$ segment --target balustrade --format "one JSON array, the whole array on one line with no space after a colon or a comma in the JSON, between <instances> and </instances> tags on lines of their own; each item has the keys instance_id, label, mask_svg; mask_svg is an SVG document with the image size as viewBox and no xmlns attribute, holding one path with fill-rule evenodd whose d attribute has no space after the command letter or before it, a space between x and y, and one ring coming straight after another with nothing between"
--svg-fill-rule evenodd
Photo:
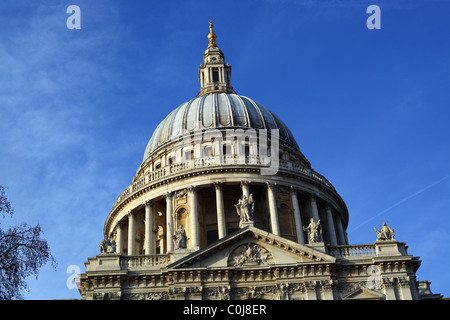
<instances>
[{"instance_id":1,"label":"balustrade","mask_svg":"<svg viewBox=\"0 0 450 320\"><path fill-rule=\"evenodd\" d=\"M159 267L157 268L163 267L169 265L171 260L169 255L158 254L158 255L131 256L120 256L120 268L130 268L151 267Z\"/></svg>"},{"instance_id":2,"label":"balustrade","mask_svg":"<svg viewBox=\"0 0 450 320\"><path fill-rule=\"evenodd\" d=\"M204 157L197 159L188 160L184 162L172 164L159 168L136 181L125 190L118 198L115 205L116 205L133 192L157 180L169 177L172 175L185 171L208 167L234 165L243 165L270 166L270 158L251 155L252 156L230 155L225 155L221 156L214 156ZM279 160L279 169L282 170L292 171L304 175L311 177L315 180L324 184L331 189L335 190L331 183L323 176L312 169L291 161L285 160Z\"/></svg>"},{"instance_id":3,"label":"balustrade","mask_svg":"<svg viewBox=\"0 0 450 320\"><path fill-rule=\"evenodd\" d=\"M334 246L330 246L328 249L329 254L337 258L352 259L359 259L369 257L376 256L375 244L368 244L366 245L352 245Z\"/></svg>"}]
</instances>

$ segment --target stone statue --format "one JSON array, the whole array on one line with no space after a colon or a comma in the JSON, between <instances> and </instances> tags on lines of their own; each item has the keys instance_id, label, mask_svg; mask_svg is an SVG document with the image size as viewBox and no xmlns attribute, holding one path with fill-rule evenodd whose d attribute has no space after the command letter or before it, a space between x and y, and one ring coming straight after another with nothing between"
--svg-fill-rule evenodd
<instances>
[{"instance_id":1,"label":"stone statue","mask_svg":"<svg viewBox=\"0 0 450 320\"><path fill-rule=\"evenodd\" d=\"M383 225L380 231L378 231L375 227L374 230L376 231L377 235L377 240L394 240L395 233L395 230L390 228L386 223L387 222L383 222Z\"/></svg>"},{"instance_id":2,"label":"stone statue","mask_svg":"<svg viewBox=\"0 0 450 320\"><path fill-rule=\"evenodd\" d=\"M248 199L244 194L241 199L239 199L238 203L234 205L240 218L241 222L253 222L254 203L252 194L250 194Z\"/></svg>"},{"instance_id":3,"label":"stone statue","mask_svg":"<svg viewBox=\"0 0 450 320\"><path fill-rule=\"evenodd\" d=\"M316 223L312 217L308 226L307 228L303 227L304 231L308 233L308 243L311 243L320 242L322 232L320 224L320 218Z\"/></svg>"},{"instance_id":4,"label":"stone statue","mask_svg":"<svg viewBox=\"0 0 450 320\"><path fill-rule=\"evenodd\" d=\"M100 244L100 252L103 254L109 254L116 253L116 245L112 235L108 236L109 235L105 235Z\"/></svg>"},{"instance_id":5,"label":"stone statue","mask_svg":"<svg viewBox=\"0 0 450 320\"><path fill-rule=\"evenodd\" d=\"M185 229L183 229L183 225L181 223L179 227L173 236L175 244L175 249L186 249L187 247L187 237Z\"/></svg>"}]
</instances>

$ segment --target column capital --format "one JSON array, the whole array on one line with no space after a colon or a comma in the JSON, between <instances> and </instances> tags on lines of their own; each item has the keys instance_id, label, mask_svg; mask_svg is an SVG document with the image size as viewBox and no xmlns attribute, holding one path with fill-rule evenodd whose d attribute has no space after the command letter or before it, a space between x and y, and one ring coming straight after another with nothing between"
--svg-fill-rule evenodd
<instances>
[{"instance_id":1,"label":"column capital","mask_svg":"<svg viewBox=\"0 0 450 320\"><path fill-rule=\"evenodd\" d=\"M187 188L189 192L195 192L197 190L197 186L195 185L190 185L192 186L188 186Z\"/></svg>"},{"instance_id":2,"label":"column capital","mask_svg":"<svg viewBox=\"0 0 450 320\"><path fill-rule=\"evenodd\" d=\"M133 210L128 210L127 215L128 216L130 217L131 216L135 213L134 212Z\"/></svg>"},{"instance_id":3,"label":"column capital","mask_svg":"<svg viewBox=\"0 0 450 320\"><path fill-rule=\"evenodd\" d=\"M290 188L290 190L291 194L295 194L296 196L297 192L297 188L291 185L289 188Z\"/></svg>"},{"instance_id":4,"label":"column capital","mask_svg":"<svg viewBox=\"0 0 450 320\"><path fill-rule=\"evenodd\" d=\"M151 206L152 204L152 200L146 200L144 203L145 206Z\"/></svg>"},{"instance_id":5,"label":"column capital","mask_svg":"<svg viewBox=\"0 0 450 320\"><path fill-rule=\"evenodd\" d=\"M214 181L213 184L216 189L219 188L221 188L223 184L223 182L221 181Z\"/></svg>"},{"instance_id":6,"label":"column capital","mask_svg":"<svg viewBox=\"0 0 450 320\"><path fill-rule=\"evenodd\" d=\"M172 198L173 196L173 192L166 192L164 195L164 196L166 199L167 201L168 198Z\"/></svg>"},{"instance_id":7,"label":"column capital","mask_svg":"<svg viewBox=\"0 0 450 320\"><path fill-rule=\"evenodd\" d=\"M274 182L267 182L266 185L267 188L270 189L274 189L276 188L278 184Z\"/></svg>"},{"instance_id":8,"label":"column capital","mask_svg":"<svg viewBox=\"0 0 450 320\"><path fill-rule=\"evenodd\" d=\"M251 183L251 181L247 180L241 180L240 183L241 187L244 186L249 186Z\"/></svg>"}]
</instances>

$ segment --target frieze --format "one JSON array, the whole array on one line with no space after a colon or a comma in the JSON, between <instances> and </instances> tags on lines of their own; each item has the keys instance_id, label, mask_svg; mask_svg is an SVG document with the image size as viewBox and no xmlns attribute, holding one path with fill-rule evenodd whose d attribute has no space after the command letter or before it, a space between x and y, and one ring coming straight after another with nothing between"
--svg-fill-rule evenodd
<instances>
[{"instance_id":1,"label":"frieze","mask_svg":"<svg viewBox=\"0 0 450 320\"><path fill-rule=\"evenodd\" d=\"M171 298L180 298L186 299L187 295L191 295L202 296L203 294L203 287L201 286L196 286L190 287L182 286L184 287L180 287L170 288L168 293Z\"/></svg>"},{"instance_id":2,"label":"frieze","mask_svg":"<svg viewBox=\"0 0 450 320\"><path fill-rule=\"evenodd\" d=\"M127 300L168 300L170 295L166 292L141 292L139 293L132 293L124 294L124 299Z\"/></svg>"},{"instance_id":3,"label":"frieze","mask_svg":"<svg viewBox=\"0 0 450 320\"><path fill-rule=\"evenodd\" d=\"M236 296L246 296L247 299L262 299L265 294L270 294L277 293L277 289L278 290L276 286L249 286L251 287L235 288L232 289L232 293Z\"/></svg>"},{"instance_id":4,"label":"frieze","mask_svg":"<svg viewBox=\"0 0 450 320\"><path fill-rule=\"evenodd\" d=\"M220 287L207 288L203 289L203 297L207 299L212 297L216 298L220 300L230 300L230 286L218 286Z\"/></svg>"},{"instance_id":5,"label":"frieze","mask_svg":"<svg viewBox=\"0 0 450 320\"><path fill-rule=\"evenodd\" d=\"M120 300L121 298L121 292L95 292L92 294L92 298L95 300Z\"/></svg>"},{"instance_id":6,"label":"frieze","mask_svg":"<svg viewBox=\"0 0 450 320\"><path fill-rule=\"evenodd\" d=\"M344 294L344 295L354 291L357 289L363 288L367 288L367 281L361 281L363 282L346 283L342 283L338 285L338 290Z\"/></svg>"}]
</instances>

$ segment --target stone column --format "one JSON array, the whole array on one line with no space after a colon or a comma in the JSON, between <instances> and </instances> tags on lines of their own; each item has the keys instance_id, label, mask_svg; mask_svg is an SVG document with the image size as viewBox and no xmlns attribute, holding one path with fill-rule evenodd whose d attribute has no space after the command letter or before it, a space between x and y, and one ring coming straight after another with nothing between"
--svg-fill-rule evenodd
<instances>
[{"instance_id":1,"label":"stone column","mask_svg":"<svg viewBox=\"0 0 450 320\"><path fill-rule=\"evenodd\" d=\"M191 248L194 249L198 249L199 247L198 223L198 219L197 198L197 187L195 186L191 186L187 189L189 190L190 200L190 212L191 234L191 238L190 236L191 244Z\"/></svg>"},{"instance_id":2,"label":"stone column","mask_svg":"<svg viewBox=\"0 0 450 320\"><path fill-rule=\"evenodd\" d=\"M248 181L241 181L242 196L243 195L245 195L247 199L249 199L250 191L250 182Z\"/></svg>"},{"instance_id":3,"label":"stone column","mask_svg":"<svg viewBox=\"0 0 450 320\"><path fill-rule=\"evenodd\" d=\"M214 184L216 195L217 218L218 230L218 238L220 239L226 236L227 233L226 228L225 212L224 207L222 188L222 183L220 182L215 182Z\"/></svg>"},{"instance_id":4,"label":"stone column","mask_svg":"<svg viewBox=\"0 0 450 320\"><path fill-rule=\"evenodd\" d=\"M152 254L153 239L152 238L153 233L152 231L153 227L153 223L152 218L153 220L152 209L152 204L150 200L146 201L145 204L145 254L147 255Z\"/></svg>"},{"instance_id":5,"label":"stone column","mask_svg":"<svg viewBox=\"0 0 450 320\"><path fill-rule=\"evenodd\" d=\"M333 287L333 280L324 280L326 281L322 281L322 287L323 299L326 300L334 300Z\"/></svg>"},{"instance_id":6,"label":"stone column","mask_svg":"<svg viewBox=\"0 0 450 320\"><path fill-rule=\"evenodd\" d=\"M337 244L337 240L336 233L335 229L334 222L331 209L328 205L326 209L327 214L328 228L330 240L330 244L333 246L336 246Z\"/></svg>"},{"instance_id":7,"label":"stone column","mask_svg":"<svg viewBox=\"0 0 450 320\"><path fill-rule=\"evenodd\" d=\"M119 221L116 226L116 252L119 254L123 254L123 243L122 245L123 237L123 231L122 233L123 223L120 221Z\"/></svg>"},{"instance_id":8,"label":"stone column","mask_svg":"<svg viewBox=\"0 0 450 320\"><path fill-rule=\"evenodd\" d=\"M128 255L134 255L135 253L135 214L131 209L128 213Z\"/></svg>"},{"instance_id":9,"label":"stone column","mask_svg":"<svg viewBox=\"0 0 450 320\"><path fill-rule=\"evenodd\" d=\"M166 202L166 242L167 252L171 252L174 250L173 235L173 193L167 193L165 194Z\"/></svg>"},{"instance_id":10,"label":"stone column","mask_svg":"<svg viewBox=\"0 0 450 320\"><path fill-rule=\"evenodd\" d=\"M394 287L394 279L392 278L382 278L383 285L384 289L384 293L386 297L386 300L397 300Z\"/></svg>"},{"instance_id":11,"label":"stone column","mask_svg":"<svg viewBox=\"0 0 450 320\"><path fill-rule=\"evenodd\" d=\"M410 300L414 299L412 297L410 284L409 277L404 277L406 278L399 278L399 285L401 290L402 300Z\"/></svg>"},{"instance_id":12,"label":"stone column","mask_svg":"<svg viewBox=\"0 0 450 320\"><path fill-rule=\"evenodd\" d=\"M267 183L268 200L269 202L270 217L272 233L276 235L280 235L280 230L278 220L276 201L274 189L275 186L271 183Z\"/></svg>"},{"instance_id":13,"label":"stone column","mask_svg":"<svg viewBox=\"0 0 450 320\"><path fill-rule=\"evenodd\" d=\"M340 245L345 245L346 243L345 237L345 233L343 229L342 220L341 220L339 215L336 215L337 232L338 237L338 241Z\"/></svg>"},{"instance_id":14,"label":"stone column","mask_svg":"<svg viewBox=\"0 0 450 320\"><path fill-rule=\"evenodd\" d=\"M293 206L294 212L294 216L296 228L297 238L298 243L303 244L305 244L305 242L302 223L301 218L301 214L299 206L298 198L297 193L295 189L291 187L291 198Z\"/></svg>"},{"instance_id":15,"label":"stone column","mask_svg":"<svg viewBox=\"0 0 450 320\"><path fill-rule=\"evenodd\" d=\"M305 281L306 296L306 300L317 300L316 283L316 281Z\"/></svg>"},{"instance_id":16,"label":"stone column","mask_svg":"<svg viewBox=\"0 0 450 320\"><path fill-rule=\"evenodd\" d=\"M317 205L315 197L311 197L310 201L311 205L311 209L312 215L314 219L315 223L316 222L320 219Z\"/></svg>"}]
</instances>

